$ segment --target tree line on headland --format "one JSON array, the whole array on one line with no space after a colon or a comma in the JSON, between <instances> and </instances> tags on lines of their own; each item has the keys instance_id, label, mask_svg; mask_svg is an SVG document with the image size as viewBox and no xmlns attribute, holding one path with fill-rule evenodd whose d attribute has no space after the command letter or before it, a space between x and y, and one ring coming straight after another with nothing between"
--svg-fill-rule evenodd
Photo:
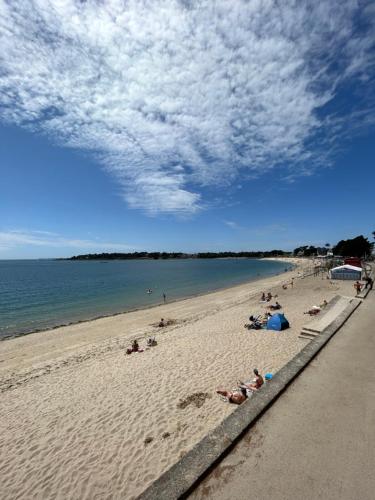
<instances>
[{"instance_id":1,"label":"tree line on headland","mask_svg":"<svg viewBox=\"0 0 375 500\"><path fill-rule=\"evenodd\" d=\"M294 256L304 256L306 257L320 255L324 255L328 252L331 252L334 256L355 257L359 257L370 256L375 245L362 235L361 235L351 239L345 240L341 240L331 248L331 246L328 242L325 247L305 246L297 247L293 252ZM375 239L375 232L372 233Z\"/></svg>"},{"instance_id":2,"label":"tree line on headland","mask_svg":"<svg viewBox=\"0 0 375 500\"><path fill-rule=\"evenodd\" d=\"M329 243L322 247L316 247L311 245L307 245L296 248L293 252L287 252L282 250L262 251L247 251L235 252L231 251L221 252L204 252L194 253L172 252L158 252L102 253L86 254L74 256L61 260L123 260L146 259L172 259L203 258L207 259L220 258L270 258L280 256L300 256L307 257L319 255L324 255L329 252L336 256L349 256L358 257L371 256L374 244L362 235L352 239L342 240L332 247ZM375 230L373 234L375 239Z\"/></svg>"},{"instance_id":3,"label":"tree line on headland","mask_svg":"<svg viewBox=\"0 0 375 500\"><path fill-rule=\"evenodd\" d=\"M263 252L259 251L249 252L234 252L230 251L222 252L204 252L194 253L172 252L143 252L121 253L111 253L89 254L79 255L71 257L65 260L123 260L146 259L176 259L199 258L204 258L208 259L217 258L256 258L282 256L287 256L291 253L280 250L272 250Z\"/></svg>"}]
</instances>

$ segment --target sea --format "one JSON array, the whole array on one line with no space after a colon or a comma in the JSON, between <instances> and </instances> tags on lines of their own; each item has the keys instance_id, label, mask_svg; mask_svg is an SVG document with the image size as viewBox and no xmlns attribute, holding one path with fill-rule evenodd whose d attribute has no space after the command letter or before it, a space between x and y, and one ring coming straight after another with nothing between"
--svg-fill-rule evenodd
<instances>
[{"instance_id":1,"label":"sea","mask_svg":"<svg viewBox=\"0 0 375 500\"><path fill-rule=\"evenodd\" d=\"M195 259L80 261L58 260L0 260L0 340L72 323L156 305L164 302L164 293L167 302L198 295L281 273L291 269L291 265L277 261L240 258L226 259Z\"/></svg>"}]
</instances>

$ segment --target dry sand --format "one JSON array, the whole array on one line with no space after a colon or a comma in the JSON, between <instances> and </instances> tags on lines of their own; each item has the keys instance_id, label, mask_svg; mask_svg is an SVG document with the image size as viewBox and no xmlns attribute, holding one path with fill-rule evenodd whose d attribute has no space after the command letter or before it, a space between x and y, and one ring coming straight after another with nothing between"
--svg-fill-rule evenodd
<instances>
[{"instance_id":1,"label":"dry sand","mask_svg":"<svg viewBox=\"0 0 375 500\"><path fill-rule=\"evenodd\" d=\"M222 401L214 392L217 387L235 388L238 379L249 379L253 368L257 367L261 372L276 372L308 342L298 338L301 328L310 318L302 313L324 299L330 300L336 293L354 296L353 282L331 282L321 277L301 277L301 267L295 271L205 295L145 310L110 317L39 333L0 343L0 475L0 498L5 499L95 499L128 499L137 497L148 485L175 462L236 407ZM259 303L260 291L275 292L292 327L284 332L246 330L243 326L249 315L265 311L265 306ZM135 337L144 347L146 336L156 335L158 345L142 352L126 355L125 350ZM162 317L174 320L174 324L162 329L153 326ZM290 281L294 277L294 286L283 291L281 284ZM301 260L298 265L306 267L306 261Z\"/></svg>"}]
</instances>

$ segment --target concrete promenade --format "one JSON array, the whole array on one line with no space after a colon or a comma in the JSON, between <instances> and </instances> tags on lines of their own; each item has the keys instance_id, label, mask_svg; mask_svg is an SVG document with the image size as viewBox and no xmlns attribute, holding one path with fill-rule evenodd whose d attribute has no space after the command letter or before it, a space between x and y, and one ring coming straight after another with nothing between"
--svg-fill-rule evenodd
<instances>
[{"instance_id":1,"label":"concrete promenade","mask_svg":"<svg viewBox=\"0 0 375 500\"><path fill-rule=\"evenodd\" d=\"M246 434L234 448L190 495L188 499L243 500L326 500L374 500L375 487L375 291L371 291L362 304L317 356Z\"/></svg>"}]
</instances>

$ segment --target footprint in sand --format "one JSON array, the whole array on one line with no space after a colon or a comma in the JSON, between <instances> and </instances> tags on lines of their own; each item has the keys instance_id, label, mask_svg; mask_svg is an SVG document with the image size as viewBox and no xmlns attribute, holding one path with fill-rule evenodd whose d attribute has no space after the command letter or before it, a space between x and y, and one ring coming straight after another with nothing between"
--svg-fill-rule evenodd
<instances>
[{"instance_id":1,"label":"footprint in sand","mask_svg":"<svg viewBox=\"0 0 375 500\"><path fill-rule=\"evenodd\" d=\"M152 442L154 438L152 437L147 437L146 439L145 437L144 444L147 445Z\"/></svg>"}]
</instances>

